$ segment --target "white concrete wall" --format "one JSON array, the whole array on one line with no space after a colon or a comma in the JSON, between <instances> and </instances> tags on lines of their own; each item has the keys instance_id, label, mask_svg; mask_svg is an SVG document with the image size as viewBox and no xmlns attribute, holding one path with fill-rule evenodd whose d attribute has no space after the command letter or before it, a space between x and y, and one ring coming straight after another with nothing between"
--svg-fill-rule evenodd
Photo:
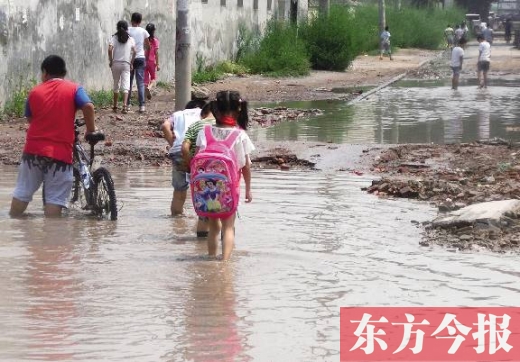
<instances>
[{"instance_id":1,"label":"white concrete wall","mask_svg":"<svg viewBox=\"0 0 520 362\"><path fill-rule=\"evenodd\" d=\"M39 65L46 55L53 54L61 55L66 60L70 78L81 83L89 89L111 89L111 77L107 54L108 40L115 31L115 25L120 19L130 20L131 13L137 11L143 14L143 27L149 22L156 23L156 36L161 40L161 70L158 74L159 80L172 81L174 77L176 0L0 0L0 109L18 85L40 77ZM258 10L253 9L254 0L243 0L243 7L237 8L237 0L226 0L226 6L221 6L221 0L208 0L205 4L200 0L189 0L193 62L195 66L195 54L200 54L210 63L232 58L236 51L236 40L241 22L252 29L262 30L268 19L276 15L289 18L291 0L272 0L272 11L267 11L267 0L258 0ZM308 0L297 0L300 19L306 14Z\"/></svg>"}]
</instances>

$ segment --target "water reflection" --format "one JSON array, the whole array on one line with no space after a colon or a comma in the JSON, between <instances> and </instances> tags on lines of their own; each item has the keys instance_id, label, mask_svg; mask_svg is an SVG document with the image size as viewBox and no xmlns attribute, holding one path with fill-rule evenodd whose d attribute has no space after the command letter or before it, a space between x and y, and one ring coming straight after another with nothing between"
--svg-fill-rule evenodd
<instances>
[{"instance_id":1,"label":"water reflection","mask_svg":"<svg viewBox=\"0 0 520 362\"><path fill-rule=\"evenodd\" d=\"M76 273L79 262L79 256L75 251L76 242L80 240L80 230L75 228L73 223L64 223L54 219L42 219L35 222L34 227L22 228L21 240L25 241L29 255L27 259L27 279L25 283L29 299L36 302L28 304L26 311L28 330L30 334L27 351L27 358L33 359L55 361L73 359L74 355L72 351L75 344L73 339L75 319L80 312L77 305L78 299L82 293L82 282Z\"/></svg>"},{"instance_id":2,"label":"water reflection","mask_svg":"<svg viewBox=\"0 0 520 362\"><path fill-rule=\"evenodd\" d=\"M520 141L520 104L518 100L518 81L495 81L488 89L480 90L471 82L464 82L458 91L451 91L449 82L443 81L426 82L403 81L392 87L386 88L362 101L348 105L343 101L291 102L283 104L290 107L320 108L326 112L322 115L305 121L283 123L272 128L252 130L253 138L281 141L286 140L302 140L341 143L379 143L383 144L412 143L432 143L468 142L496 137Z\"/></svg>"},{"instance_id":3,"label":"water reflection","mask_svg":"<svg viewBox=\"0 0 520 362\"><path fill-rule=\"evenodd\" d=\"M248 360L246 353L245 341L238 326L239 318L236 311L237 305L234 281L236 271L234 264L210 261L196 263L192 271L193 277L189 302L185 308L186 334L186 352L184 356L185 360L196 361L230 361L239 360L244 361ZM198 251L200 254L206 251L205 242Z\"/></svg>"},{"instance_id":4,"label":"water reflection","mask_svg":"<svg viewBox=\"0 0 520 362\"><path fill-rule=\"evenodd\" d=\"M229 264L206 260L206 243L194 237L195 217L168 218L171 192L167 170L113 170L118 198L125 202L118 222L100 221L86 217L78 209L62 220L46 220L37 206L33 217L22 220L10 219L7 214L16 168L3 168L0 180L0 228L3 232L0 247L0 360L135 361L337 361L339 354L339 308L343 306L372 305L428 305L447 306L514 305L519 296L517 255L505 255L452 253L440 248L426 249L417 245L422 232L412 221L421 222L432 218L436 211L429 206L404 200L382 200L364 193L359 188L370 184L370 178L354 177L346 173L261 171L253 173L255 201L240 208L241 217L236 224L237 241L233 259Z\"/></svg>"}]
</instances>

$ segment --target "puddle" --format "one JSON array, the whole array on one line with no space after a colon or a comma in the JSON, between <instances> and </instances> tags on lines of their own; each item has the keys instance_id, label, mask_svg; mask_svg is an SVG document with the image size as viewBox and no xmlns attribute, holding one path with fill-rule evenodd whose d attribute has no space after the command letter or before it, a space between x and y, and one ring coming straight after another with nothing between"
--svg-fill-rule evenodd
<instances>
[{"instance_id":1,"label":"puddle","mask_svg":"<svg viewBox=\"0 0 520 362\"><path fill-rule=\"evenodd\" d=\"M362 101L349 105L344 101L289 102L283 106L302 108L318 108L324 110L324 114L304 121L283 123L267 129L250 130L253 138L279 141L290 140L342 143L373 143L388 144L411 143L434 143L439 144L459 142L469 142L477 140L498 137L520 142L520 102L518 102L518 88L520 84L519 79L491 80L489 88L482 90L477 89L476 80L471 79L467 81L462 81L458 91L451 90L450 80L418 81L403 80L391 87L386 88Z\"/></svg>"}]
</instances>

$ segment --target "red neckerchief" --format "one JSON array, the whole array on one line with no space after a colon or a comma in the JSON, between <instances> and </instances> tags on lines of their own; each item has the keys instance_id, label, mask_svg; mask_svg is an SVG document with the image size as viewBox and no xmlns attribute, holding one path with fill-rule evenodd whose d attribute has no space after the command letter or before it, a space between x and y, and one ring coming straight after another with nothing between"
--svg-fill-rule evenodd
<instances>
[{"instance_id":1,"label":"red neckerchief","mask_svg":"<svg viewBox=\"0 0 520 362\"><path fill-rule=\"evenodd\" d=\"M229 116L222 116L219 123L223 125L225 125L235 127L237 126L236 120L233 117Z\"/></svg>"}]
</instances>

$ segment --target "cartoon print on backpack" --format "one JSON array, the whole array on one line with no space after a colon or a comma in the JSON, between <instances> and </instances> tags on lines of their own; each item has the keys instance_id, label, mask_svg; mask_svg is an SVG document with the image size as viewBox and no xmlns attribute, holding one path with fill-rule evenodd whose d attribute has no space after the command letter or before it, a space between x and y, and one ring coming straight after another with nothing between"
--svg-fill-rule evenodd
<instances>
[{"instance_id":1,"label":"cartoon print on backpack","mask_svg":"<svg viewBox=\"0 0 520 362\"><path fill-rule=\"evenodd\" d=\"M193 204L196 212L199 216L208 217L227 217L235 213L238 205L240 176L237 168L235 155L231 148L240 133L238 129L232 132L223 143L216 142L211 133L211 126L207 125L203 130L206 134L208 141L208 147L202 152L200 152L193 158L191 166L192 174L191 179Z\"/></svg>"},{"instance_id":2,"label":"cartoon print on backpack","mask_svg":"<svg viewBox=\"0 0 520 362\"><path fill-rule=\"evenodd\" d=\"M198 165L194 166L197 171L193 178L193 194L195 211L211 214L217 214L235 212L237 204L236 196L235 198L230 191L234 189L233 184L236 183L225 164L221 160L209 159L204 160L198 160L204 162L203 166Z\"/></svg>"},{"instance_id":3,"label":"cartoon print on backpack","mask_svg":"<svg viewBox=\"0 0 520 362\"><path fill-rule=\"evenodd\" d=\"M205 188L200 193L206 202L208 212L216 212L221 211L221 204L219 199L220 197L220 191L215 180L210 179L205 181Z\"/></svg>"},{"instance_id":4,"label":"cartoon print on backpack","mask_svg":"<svg viewBox=\"0 0 520 362\"><path fill-rule=\"evenodd\" d=\"M207 204L202 194L198 193L197 192L194 196L194 205L195 209L200 210L203 212L207 212Z\"/></svg>"}]
</instances>

